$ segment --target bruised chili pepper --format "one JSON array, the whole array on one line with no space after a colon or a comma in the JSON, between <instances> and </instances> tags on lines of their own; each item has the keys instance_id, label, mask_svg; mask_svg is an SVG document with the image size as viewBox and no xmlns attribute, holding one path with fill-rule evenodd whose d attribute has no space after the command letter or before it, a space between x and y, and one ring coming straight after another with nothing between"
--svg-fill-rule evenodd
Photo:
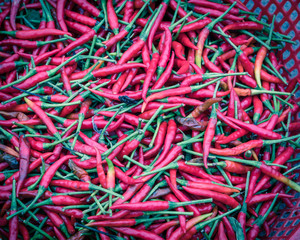
<instances>
[{"instance_id":1,"label":"bruised chili pepper","mask_svg":"<svg viewBox=\"0 0 300 240\"><path fill-rule=\"evenodd\" d=\"M90 182L91 180L90 176L88 174L84 169L80 168L71 160L69 160L68 165L69 167L77 177L85 182Z\"/></svg>"},{"instance_id":2,"label":"bruised chili pepper","mask_svg":"<svg viewBox=\"0 0 300 240\"><path fill-rule=\"evenodd\" d=\"M200 122L195 119L190 117L182 118L178 116L177 115L176 119L180 124L189 128L196 131L205 131L208 125L208 122L203 120Z\"/></svg>"}]
</instances>

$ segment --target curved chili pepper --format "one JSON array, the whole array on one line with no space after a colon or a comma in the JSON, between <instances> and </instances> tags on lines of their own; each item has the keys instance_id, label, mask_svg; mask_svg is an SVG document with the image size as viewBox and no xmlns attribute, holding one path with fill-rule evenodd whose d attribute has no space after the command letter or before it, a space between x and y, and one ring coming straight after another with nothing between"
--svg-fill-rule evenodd
<instances>
[{"instance_id":1,"label":"curved chili pepper","mask_svg":"<svg viewBox=\"0 0 300 240\"><path fill-rule=\"evenodd\" d=\"M20 191L23 186L25 178L27 177L28 170L29 166L30 152L30 146L28 146L28 142L24 139L24 135L23 134L20 138L20 169L19 167L20 176L17 184L16 191L17 198L18 196Z\"/></svg>"},{"instance_id":2,"label":"curved chili pepper","mask_svg":"<svg viewBox=\"0 0 300 240\"><path fill-rule=\"evenodd\" d=\"M155 22L150 31L149 36L147 42L148 40L148 49L151 49L152 47L153 40L155 33L156 33L159 26L166 13L166 11L168 7L170 0L163 0L161 4L162 7L159 12L158 16Z\"/></svg>"},{"instance_id":3,"label":"curved chili pepper","mask_svg":"<svg viewBox=\"0 0 300 240\"><path fill-rule=\"evenodd\" d=\"M240 205L239 204L235 199L227 195L219 193L216 193L212 191L201 189L197 189L183 186L183 189L190 193L200 196L204 197L208 197L212 198L217 201L219 201L233 208L235 208Z\"/></svg>"},{"instance_id":4,"label":"curved chili pepper","mask_svg":"<svg viewBox=\"0 0 300 240\"><path fill-rule=\"evenodd\" d=\"M10 24L13 30L15 31L16 29L16 17L21 1L19 0L15 0L17 1L13 1L11 5L10 12Z\"/></svg>"},{"instance_id":5,"label":"curved chili pepper","mask_svg":"<svg viewBox=\"0 0 300 240\"><path fill-rule=\"evenodd\" d=\"M174 59L175 55L172 51L171 58L168 65L165 70L161 75L157 81L155 83L152 88L154 91L154 89L158 89L162 87L167 81L171 74L174 63Z\"/></svg>"},{"instance_id":6,"label":"curved chili pepper","mask_svg":"<svg viewBox=\"0 0 300 240\"><path fill-rule=\"evenodd\" d=\"M148 68L146 76L144 82L142 90L142 98L145 102L146 98L146 96L148 89L150 85L150 83L156 71L156 69L158 65L160 58L160 57L158 52L154 52L152 56L152 59Z\"/></svg>"},{"instance_id":7,"label":"curved chili pepper","mask_svg":"<svg viewBox=\"0 0 300 240\"><path fill-rule=\"evenodd\" d=\"M163 71L167 65L170 56L171 50L171 48L172 38L170 30L167 28L164 29L165 33L165 41L163 50L161 54L157 69L157 76L159 77L162 75Z\"/></svg>"},{"instance_id":8,"label":"curved chili pepper","mask_svg":"<svg viewBox=\"0 0 300 240\"><path fill-rule=\"evenodd\" d=\"M50 183L57 170L63 163L71 158L76 158L75 156L71 155L66 155L58 160L52 165L49 167L42 178L42 179L39 185L38 192L35 198L32 202L25 210L25 211L29 210L38 199L43 195Z\"/></svg>"}]
</instances>

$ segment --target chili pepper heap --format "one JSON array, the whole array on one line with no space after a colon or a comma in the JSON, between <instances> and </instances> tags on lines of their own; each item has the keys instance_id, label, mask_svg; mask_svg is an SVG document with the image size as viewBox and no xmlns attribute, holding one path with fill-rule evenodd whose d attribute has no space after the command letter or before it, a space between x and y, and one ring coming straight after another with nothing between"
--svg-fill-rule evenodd
<instances>
[{"instance_id":1,"label":"chili pepper heap","mask_svg":"<svg viewBox=\"0 0 300 240\"><path fill-rule=\"evenodd\" d=\"M0 142L0 236L4 239L103 239L254 239L258 236L265 237L270 234L270 225L276 221L279 206L283 203L292 208L294 194L300 191L300 186L294 178L299 165L295 165L300 159L296 156L300 143L299 124L299 99L295 95L299 86L298 80L285 77L283 70L284 63L276 57L285 44L295 44L291 38L274 30L274 19L262 19L262 14L251 13L240 1L226 0L222 3L215 3L205 0L165 0L161 1L121 0L111 1L65 0L16 1L0 3Z\"/></svg>"}]
</instances>

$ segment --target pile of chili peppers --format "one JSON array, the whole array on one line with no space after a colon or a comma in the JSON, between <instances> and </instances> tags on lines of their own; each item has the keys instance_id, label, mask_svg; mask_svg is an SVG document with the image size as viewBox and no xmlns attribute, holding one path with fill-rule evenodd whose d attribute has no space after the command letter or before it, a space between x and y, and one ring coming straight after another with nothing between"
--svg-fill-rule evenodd
<instances>
[{"instance_id":1,"label":"pile of chili peppers","mask_svg":"<svg viewBox=\"0 0 300 240\"><path fill-rule=\"evenodd\" d=\"M251 12L239 1L226 0L222 3L215 3L205 0L165 0L161 1L123 0L70 0L15 0L2 2L0 6L0 72L1 76L0 103L0 235L2 239L186 239L255 239L259 236L269 236L271 224L276 220L279 207L284 203L287 208L293 208L292 198L300 189L294 178L300 158L296 156L300 143L299 99L295 96L300 83L282 76L286 69L276 55L285 44L294 44L289 37L274 31L274 19L266 19Z\"/></svg>"}]
</instances>

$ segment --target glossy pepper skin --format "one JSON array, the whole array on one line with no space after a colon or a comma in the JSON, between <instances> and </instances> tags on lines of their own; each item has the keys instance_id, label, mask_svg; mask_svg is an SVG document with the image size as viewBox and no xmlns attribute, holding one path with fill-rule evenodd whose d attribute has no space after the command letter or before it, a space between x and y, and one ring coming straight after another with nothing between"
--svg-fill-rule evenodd
<instances>
[{"instance_id":1,"label":"glossy pepper skin","mask_svg":"<svg viewBox=\"0 0 300 240\"><path fill-rule=\"evenodd\" d=\"M251 12L238 0L226 0L222 3L199 0L179 1L174 0L152 1L133 0L121 1L54 0L18 1L0 3L0 23L2 27L0 45L0 235L8 239L83 239L94 234L104 240L113 239L235 239L239 238L256 239L264 229L266 239L282 201L291 209L294 190L300 192L300 187L295 181L298 159L295 155L300 142L297 92L300 84L283 71L285 59L277 59L279 53L294 40L276 32L272 23Z\"/></svg>"}]
</instances>

